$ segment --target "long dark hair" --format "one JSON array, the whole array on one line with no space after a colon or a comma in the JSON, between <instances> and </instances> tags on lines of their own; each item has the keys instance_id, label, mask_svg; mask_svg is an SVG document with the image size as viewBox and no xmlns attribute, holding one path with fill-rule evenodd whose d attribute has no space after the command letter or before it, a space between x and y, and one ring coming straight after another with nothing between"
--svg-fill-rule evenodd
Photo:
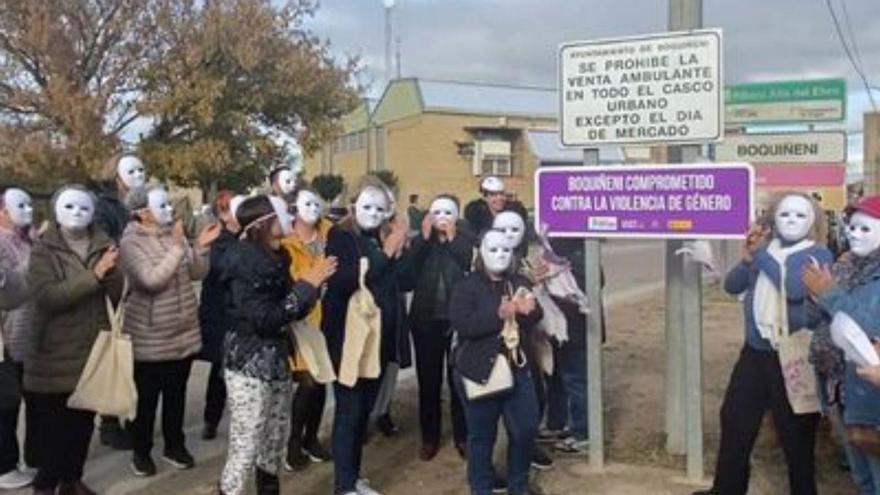
<instances>
[{"instance_id":1,"label":"long dark hair","mask_svg":"<svg viewBox=\"0 0 880 495\"><path fill-rule=\"evenodd\" d=\"M268 196L260 195L244 200L236 212L236 220L242 227L242 233L243 239L268 250L271 236L271 231L275 218L269 216L274 214L275 211Z\"/></svg>"}]
</instances>

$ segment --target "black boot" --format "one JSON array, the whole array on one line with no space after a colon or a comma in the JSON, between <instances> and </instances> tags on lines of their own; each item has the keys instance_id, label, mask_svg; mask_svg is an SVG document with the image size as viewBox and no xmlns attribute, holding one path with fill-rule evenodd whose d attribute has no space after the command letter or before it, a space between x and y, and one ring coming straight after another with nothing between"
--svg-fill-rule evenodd
<instances>
[{"instance_id":1,"label":"black boot","mask_svg":"<svg viewBox=\"0 0 880 495\"><path fill-rule=\"evenodd\" d=\"M273 474L268 473L258 468L256 470L256 475L257 495L280 495L280 482L278 476Z\"/></svg>"}]
</instances>

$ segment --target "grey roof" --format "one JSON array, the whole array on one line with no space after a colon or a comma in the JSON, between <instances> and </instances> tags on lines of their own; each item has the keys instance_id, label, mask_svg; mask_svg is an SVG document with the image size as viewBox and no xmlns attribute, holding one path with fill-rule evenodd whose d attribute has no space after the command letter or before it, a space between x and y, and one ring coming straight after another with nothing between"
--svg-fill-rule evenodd
<instances>
[{"instance_id":1,"label":"grey roof","mask_svg":"<svg viewBox=\"0 0 880 495\"><path fill-rule=\"evenodd\" d=\"M557 90L548 88L506 86L464 82L417 79L425 110L444 111L498 115L519 115L555 118L558 110Z\"/></svg>"},{"instance_id":2,"label":"grey roof","mask_svg":"<svg viewBox=\"0 0 880 495\"><path fill-rule=\"evenodd\" d=\"M567 148L562 146L558 131L552 130L528 130L527 135L527 141L532 152L542 164L563 165L581 165L583 161L583 150L578 148ZM621 148L616 146L599 146L600 164L619 164L625 161Z\"/></svg>"}]
</instances>

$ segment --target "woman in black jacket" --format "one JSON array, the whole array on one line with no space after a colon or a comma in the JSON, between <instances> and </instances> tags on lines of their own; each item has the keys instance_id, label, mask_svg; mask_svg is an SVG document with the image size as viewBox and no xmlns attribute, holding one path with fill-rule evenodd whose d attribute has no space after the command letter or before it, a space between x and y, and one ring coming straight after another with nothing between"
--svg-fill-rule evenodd
<instances>
[{"instance_id":1,"label":"woman in black jacket","mask_svg":"<svg viewBox=\"0 0 880 495\"><path fill-rule=\"evenodd\" d=\"M531 494L528 477L539 420L535 389L523 347L530 330L544 315L529 291L530 285L527 279L515 273L512 249L503 232L493 230L484 235L475 271L454 288L450 305L451 322L459 337L455 366L460 394L465 400L468 434L468 477L472 495L487 495L492 493L493 479L492 458L499 417L503 416L510 443L508 450L508 492L513 495ZM513 386L502 392L479 398L467 398L465 379L477 384L487 384L498 359L503 356L509 364L513 378ZM504 322L513 319L518 323L518 330L507 333Z\"/></svg>"},{"instance_id":2,"label":"woman in black jacket","mask_svg":"<svg viewBox=\"0 0 880 495\"><path fill-rule=\"evenodd\" d=\"M386 236L381 232L388 227L388 215L392 202L385 187L374 179L366 177L359 188L352 214L329 231L325 254L339 258L339 270L328 281L328 286L322 302L323 315L321 326L327 340L329 354L338 376L342 365L343 346L347 338L360 338L346 333L346 318L350 299L359 286L359 259L365 257L369 263L365 283L381 312L381 345L380 356L368 356L369 360L379 360L379 369L386 370L389 362L399 362L404 341L409 345L404 323L405 316L401 281L404 277L405 264L401 258L408 230L405 224L398 222L392 223ZM334 494L372 495L376 493L361 476L362 451L370 414L374 407L381 379L360 377L351 388L338 382L334 384L336 407L333 429L333 453L335 465Z\"/></svg>"},{"instance_id":3,"label":"woman in black jacket","mask_svg":"<svg viewBox=\"0 0 880 495\"><path fill-rule=\"evenodd\" d=\"M221 232L211 247L209 273L202 283L199 312L202 346L199 358L211 363L205 399L203 439L212 440L216 438L217 427L222 417L226 400L226 390L223 375L223 341L232 324L228 310L230 293L224 273L229 251L234 248L238 241L236 233L238 229L231 206L232 192L223 190L219 192L212 206L212 213L221 223Z\"/></svg>"},{"instance_id":4,"label":"woman in black jacket","mask_svg":"<svg viewBox=\"0 0 880 495\"><path fill-rule=\"evenodd\" d=\"M279 494L280 488L278 475L283 461L287 438L292 387L291 372L288 362L290 340L287 324L306 316L317 299L318 289L336 269L336 259L328 258L307 272L299 282L291 283L289 277L289 260L279 250L283 233L277 214L267 196L259 196L243 201L236 215L239 225L243 226L240 242L231 249L224 274L231 294L229 312L234 326L225 339L225 377L231 415L228 455L220 483L221 494L238 495L245 492L245 484L252 466L256 465L257 493L261 495Z\"/></svg>"},{"instance_id":5,"label":"woman in black jacket","mask_svg":"<svg viewBox=\"0 0 880 495\"><path fill-rule=\"evenodd\" d=\"M473 239L458 227L459 217L459 201L454 196L440 195L433 201L422 223L421 235L414 238L409 252L414 273L418 274L410 312L410 320L412 324L419 389L419 407L422 438L421 460L431 461L439 451L442 419L441 397L444 372L444 361L449 361L451 334L449 311L449 302L453 286L463 279L470 269L473 258ZM464 456L467 431L461 402L453 385L452 373L448 373L454 442L460 454Z\"/></svg>"}]
</instances>

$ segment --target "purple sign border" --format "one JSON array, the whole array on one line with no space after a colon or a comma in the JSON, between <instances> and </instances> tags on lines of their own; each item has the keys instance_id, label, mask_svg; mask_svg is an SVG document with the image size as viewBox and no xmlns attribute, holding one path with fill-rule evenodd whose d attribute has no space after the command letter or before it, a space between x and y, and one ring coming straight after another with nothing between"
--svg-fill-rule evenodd
<instances>
[{"instance_id":1,"label":"purple sign border","mask_svg":"<svg viewBox=\"0 0 880 495\"><path fill-rule=\"evenodd\" d=\"M659 164L637 165L586 166L544 167L537 170L534 177L535 197L535 205L534 212L536 229L540 229L541 222L540 211L542 193L541 188L541 175L563 172L614 172L704 170L710 171L725 170L746 170L749 175L749 192L748 196L749 218L749 224L753 223L755 219L755 170L749 163L690 163L688 164ZM746 231L739 234L703 234L692 232L677 233L673 232L655 233L586 231L574 233L548 233L550 238L617 239L652 239L659 240L670 239L692 240L745 239Z\"/></svg>"}]
</instances>

